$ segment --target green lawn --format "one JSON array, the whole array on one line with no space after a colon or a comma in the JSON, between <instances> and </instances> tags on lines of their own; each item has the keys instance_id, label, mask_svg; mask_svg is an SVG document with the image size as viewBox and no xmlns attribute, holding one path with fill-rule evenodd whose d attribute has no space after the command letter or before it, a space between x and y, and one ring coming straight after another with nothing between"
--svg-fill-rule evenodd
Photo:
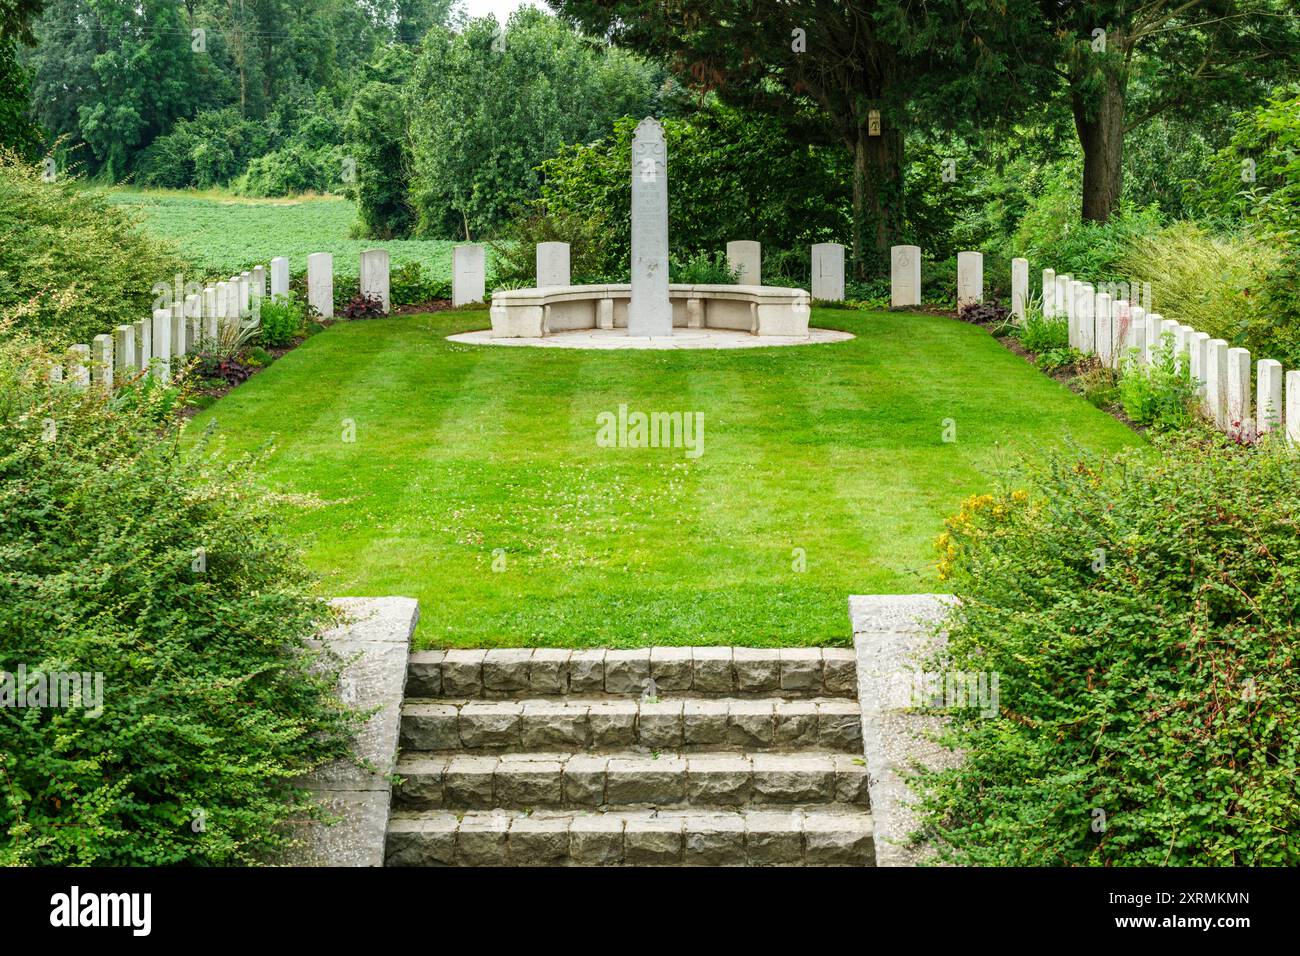
<instances>
[{"instance_id":1,"label":"green lawn","mask_svg":"<svg viewBox=\"0 0 1300 956\"><path fill-rule=\"evenodd\" d=\"M214 424L231 450L252 449L276 437L265 478L277 490L318 495L325 504L288 510L285 521L330 595L409 595L421 600L420 645L816 644L848 640L847 598L849 594L935 590L932 541L966 496L988 489L995 474L1026 453L1069 437L1086 447L1114 449L1141 439L1005 349L980 328L933 316L814 310L814 325L848 329L859 337L841 344L736 351L610 352L469 346L446 342L445 334L488 324L483 311L340 324L316 336L199 416L190 433ZM704 454L692 460L681 449L598 448L596 415L622 403L634 410L704 412ZM944 419L955 422L956 442L942 441ZM804 549L807 570L794 571L795 549ZM355 424L355 442L342 440L349 419Z\"/></svg>"},{"instance_id":2,"label":"green lawn","mask_svg":"<svg viewBox=\"0 0 1300 956\"><path fill-rule=\"evenodd\" d=\"M145 230L156 236L170 240L205 273L228 275L280 256L288 256L292 272L305 271L307 256L314 252L329 252L334 254L336 274L354 276L359 272L359 252L379 245L389 250L393 267L412 261L418 262L433 279L451 279L451 250L455 242L440 240L376 240L347 238L356 217L353 203L343 198L323 197L265 200L244 198L213 192L132 189L109 192L110 200L137 213Z\"/></svg>"}]
</instances>

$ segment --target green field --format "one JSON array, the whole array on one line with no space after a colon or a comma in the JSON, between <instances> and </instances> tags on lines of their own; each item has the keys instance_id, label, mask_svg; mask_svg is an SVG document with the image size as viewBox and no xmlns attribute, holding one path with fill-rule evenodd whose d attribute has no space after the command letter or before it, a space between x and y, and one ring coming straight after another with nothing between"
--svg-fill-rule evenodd
<instances>
[{"instance_id":1,"label":"green field","mask_svg":"<svg viewBox=\"0 0 1300 956\"><path fill-rule=\"evenodd\" d=\"M1019 455L1070 438L1087 447L1109 450L1141 441L1131 431L1007 351L979 327L936 316L814 310L814 325L852 330L859 338L831 345L728 351L610 352L469 346L446 341L447 333L487 325L486 312L475 311L339 324L311 339L196 418L189 435L213 425L230 450L251 450L275 438L264 477L277 490L319 496L319 506L289 509L286 529L304 548L326 595L411 595L421 600L420 645L810 644L848 640L847 595L852 594L935 590L933 538L966 496L983 491ZM704 454L690 459L681 448L598 448L596 415L625 403L631 410L704 413ZM956 442L943 442L944 419L954 421ZM351 421L356 441L343 440Z\"/></svg>"},{"instance_id":2,"label":"green field","mask_svg":"<svg viewBox=\"0 0 1300 956\"><path fill-rule=\"evenodd\" d=\"M334 254L336 274L354 276L359 272L359 255L363 250L381 246L389 250L393 267L414 261L433 279L450 280L453 240L377 240L349 238L349 231L357 218L351 201L335 197L300 197L292 199L248 199L215 192L197 194L192 191L150 190L115 190L108 193L111 202L136 212L145 230L156 236L170 240L207 276L227 276L279 256L288 256L292 273L305 272L307 255L325 251Z\"/></svg>"}]
</instances>

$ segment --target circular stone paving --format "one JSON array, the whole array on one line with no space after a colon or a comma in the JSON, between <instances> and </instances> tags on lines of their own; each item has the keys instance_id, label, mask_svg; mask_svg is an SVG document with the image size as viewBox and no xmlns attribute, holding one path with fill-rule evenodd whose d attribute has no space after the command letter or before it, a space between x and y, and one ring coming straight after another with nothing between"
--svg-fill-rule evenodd
<instances>
[{"instance_id":1,"label":"circular stone paving","mask_svg":"<svg viewBox=\"0 0 1300 956\"><path fill-rule=\"evenodd\" d=\"M541 338L493 338L489 329L449 335L447 340L465 344L578 349L641 349L660 350L683 349L731 349L821 344L845 341L854 338L854 334L845 331L811 328L807 337L759 336L738 330L716 329L675 329L672 336L658 337L630 337L625 328L615 329L585 329L555 332Z\"/></svg>"}]
</instances>

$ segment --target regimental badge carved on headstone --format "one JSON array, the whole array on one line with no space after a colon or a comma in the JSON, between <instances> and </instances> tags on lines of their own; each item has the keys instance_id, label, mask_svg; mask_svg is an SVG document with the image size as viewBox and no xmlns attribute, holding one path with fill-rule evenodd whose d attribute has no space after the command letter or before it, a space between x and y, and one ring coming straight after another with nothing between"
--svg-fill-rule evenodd
<instances>
[{"instance_id":1,"label":"regimental badge carved on headstone","mask_svg":"<svg viewBox=\"0 0 1300 956\"><path fill-rule=\"evenodd\" d=\"M656 119L647 117L637 125L632 141L631 264L631 297L628 316L628 335L633 336L667 336L672 334L672 313L669 298L667 177L666 173L667 153L663 128Z\"/></svg>"}]
</instances>

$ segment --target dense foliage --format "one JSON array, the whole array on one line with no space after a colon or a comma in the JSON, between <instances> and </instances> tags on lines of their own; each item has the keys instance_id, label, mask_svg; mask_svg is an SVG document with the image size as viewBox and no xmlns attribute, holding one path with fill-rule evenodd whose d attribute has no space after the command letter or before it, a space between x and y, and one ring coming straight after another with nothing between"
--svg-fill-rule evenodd
<instances>
[{"instance_id":1,"label":"dense foliage","mask_svg":"<svg viewBox=\"0 0 1300 956\"><path fill-rule=\"evenodd\" d=\"M86 190L77 182L63 177L47 183L42 166L28 164L11 153L0 151L0 234L6 238L0 244L0 310L13 312L18 326L57 346L89 342L94 336L150 314L154 283L169 283L185 265L170 247L140 231L124 210L109 204L101 194Z\"/></svg>"},{"instance_id":2,"label":"dense foliage","mask_svg":"<svg viewBox=\"0 0 1300 956\"><path fill-rule=\"evenodd\" d=\"M944 668L999 674L1000 714L993 720L953 710L950 739L968 755L962 767L922 777L928 827L946 858L975 864L1198 865L1299 864L1300 804L1294 782L1300 769L1300 534L1296 452L1277 441L1254 449L1209 436L1185 443L1162 442L1156 455L1143 451L1103 459L1083 454L1055 459L1028 472L1026 490L1008 488L968 502L941 539L942 569L962 603L948 617L949 649Z\"/></svg>"},{"instance_id":3,"label":"dense foliage","mask_svg":"<svg viewBox=\"0 0 1300 956\"><path fill-rule=\"evenodd\" d=\"M553 18L527 7L513 14L506 32L491 18L471 21L459 34L437 28L428 35L410 78L410 129L413 163L411 199L422 235L472 239L504 223L521 203L536 196L537 166L567 144L586 142L605 134L615 118L649 113L654 100L658 71L621 50L605 47L564 28Z\"/></svg>"},{"instance_id":4,"label":"dense foliage","mask_svg":"<svg viewBox=\"0 0 1300 956\"><path fill-rule=\"evenodd\" d=\"M308 815L309 800L293 778L345 752L358 720L335 695L336 672L302 643L327 619L296 556L272 536L271 503L253 482L250 460L221 463L202 446L182 453L176 427L165 413L166 392L137 381L112 395L46 381L49 357L35 342L0 340L0 669L11 675L99 674L102 701L87 680L79 706L0 707L0 864L57 865L248 864L276 857L290 838L285 824Z\"/></svg>"},{"instance_id":5,"label":"dense foliage","mask_svg":"<svg viewBox=\"0 0 1300 956\"><path fill-rule=\"evenodd\" d=\"M681 120L669 119L663 122L669 158L669 238L673 251L688 255L723 250L728 241L742 237L762 242L767 276L781 272L771 268L785 250L794 251L802 267L794 279L807 282L808 245L837 237L849 219L849 197L838 151L795 144L782 137L777 121L755 117L718 105ZM616 122L611 135L595 143L568 146L542 165L541 195L549 213L566 213L585 222L597 220L607 223L611 233L602 251L610 269L626 270L630 254L631 142L637 119L629 116Z\"/></svg>"}]
</instances>

